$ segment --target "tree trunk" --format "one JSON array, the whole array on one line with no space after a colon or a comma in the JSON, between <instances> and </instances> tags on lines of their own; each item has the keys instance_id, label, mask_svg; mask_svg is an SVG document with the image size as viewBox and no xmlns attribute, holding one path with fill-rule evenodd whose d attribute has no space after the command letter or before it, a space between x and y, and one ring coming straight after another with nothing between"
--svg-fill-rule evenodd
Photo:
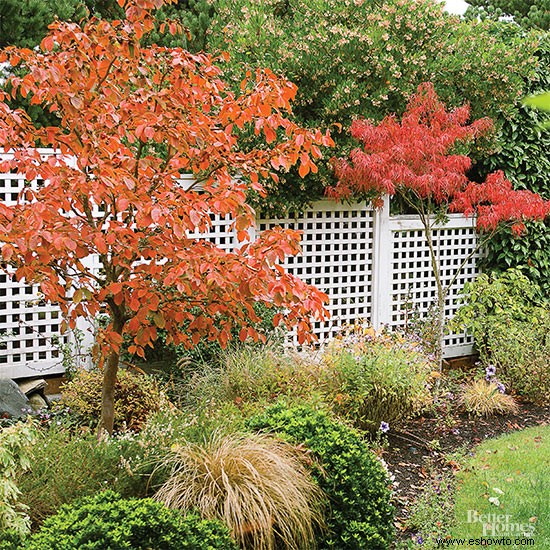
<instances>
[{"instance_id":1,"label":"tree trunk","mask_svg":"<svg viewBox=\"0 0 550 550\"><path fill-rule=\"evenodd\" d=\"M436 283L437 297L436 308L437 306L436 329L437 339L435 343L435 353L439 371L442 372L443 364L443 345L445 322L445 302L447 291L443 286L440 273L440 268L433 242L432 228L429 216L420 212L420 217L424 227L426 240L429 250L433 273Z\"/></svg>"},{"instance_id":2,"label":"tree trunk","mask_svg":"<svg viewBox=\"0 0 550 550\"><path fill-rule=\"evenodd\" d=\"M99 440L103 439L108 434L112 434L114 426L115 385L117 380L117 375L120 355L119 351L111 351L105 363L104 368L103 383L101 401L101 416L97 434ZM111 311L113 322L112 330L117 333L122 335L124 324L123 317L120 311Z\"/></svg>"}]
</instances>

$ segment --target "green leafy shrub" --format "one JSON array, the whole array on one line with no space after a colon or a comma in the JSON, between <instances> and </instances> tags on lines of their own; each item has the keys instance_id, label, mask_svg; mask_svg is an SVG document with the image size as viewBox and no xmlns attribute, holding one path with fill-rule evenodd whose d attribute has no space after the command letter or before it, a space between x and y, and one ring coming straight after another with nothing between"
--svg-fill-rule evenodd
<instances>
[{"instance_id":1,"label":"green leafy shrub","mask_svg":"<svg viewBox=\"0 0 550 550\"><path fill-rule=\"evenodd\" d=\"M539 289L519 269L510 269L500 275L482 274L474 281L465 285L463 292L463 303L452 322L452 326L467 329L473 336L483 364L492 364L497 368L499 378L505 385L531 401L543 404L550 398L550 369L548 369L548 357L550 357L550 306L538 301Z\"/></svg>"},{"instance_id":2,"label":"green leafy shrub","mask_svg":"<svg viewBox=\"0 0 550 550\"><path fill-rule=\"evenodd\" d=\"M18 422L10 426L0 428L0 533L9 529L11 532L10 539L25 536L30 530L30 520L27 514L27 507L20 501L21 491L17 483L18 473L29 469L31 462L31 450L36 438L36 432L32 421ZM0 544L9 543L0 539Z\"/></svg>"},{"instance_id":3,"label":"green leafy shrub","mask_svg":"<svg viewBox=\"0 0 550 550\"><path fill-rule=\"evenodd\" d=\"M533 40L517 37L506 41L502 36L508 27L502 22L465 22L445 15L442 5L430 0L405 0L385 2L355 2L348 0L218 0L208 38L210 51L227 51L232 55L225 67L229 77L238 86L245 71L257 67L268 67L278 74L283 74L298 86L294 109L297 119L308 126L329 127L336 143L335 152L326 151L325 158L345 154L353 146L345 129L357 116L378 120L391 113L402 114L408 100L421 82L431 81L442 100L453 108L469 100L473 119L509 111L521 93L525 78L533 72ZM281 185L268 185L267 198L261 202L261 209L273 212L300 210L304 205L322 196L325 188L334 183L332 171L326 162L320 162L318 172L301 180L294 170L280 174Z\"/></svg>"},{"instance_id":4,"label":"green leafy shrub","mask_svg":"<svg viewBox=\"0 0 550 550\"><path fill-rule=\"evenodd\" d=\"M426 354L420 344L400 334L382 332L378 333L367 324L357 324L347 328L333 341L324 357L325 368L321 372L321 384L324 396L337 414L349 420L357 427L371 431L377 430L382 422L394 425L417 413L431 403L431 396L429 387L437 367L434 360Z\"/></svg>"},{"instance_id":5,"label":"green leafy shrub","mask_svg":"<svg viewBox=\"0 0 550 550\"><path fill-rule=\"evenodd\" d=\"M150 549L161 550L236 550L236 544L231 540L227 528L220 522L200 519L196 515L184 516L151 499L123 499L114 491L105 491L61 508L58 514L48 519L38 533L32 536L25 547L28 550L106 550Z\"/></svg>"},{"instance_id":6,"label":"green leafy shrub","mask_svg":"<svg viewBox=\"0 0 550 550\"><path fill-rule=\"evenodd\" d=\"M222 520L229 527L234 538L238 540L243 548L263 550L278 548L278 542L283 542L285 548L305 550L314 547L314 529L323 525L323 513L324 495L313 481L301 460L300 453L290 445L278 439L258 434L237 434L223 435L215 433L205 442L197 444L187 442L173 446L171 453L164 462L171 470L169 478L156 494L155 498L170 507L186 511L196 509L203 518Z\"/></svg>"},{"instance_id":7,"label":"green leafy shrub","mask_svg":"<svg viewBox=\"0 0 550 550\"><path fill-rule=\"evenodd\" d=\"M502 170L516 189L527 189L537 192L546 199L550 199L550 132L542 129L550 123L550 112L539 110L518 102L514 107L510 117L502 118L496 149L492 155L475 164L481 176L498 169ZM488 244L485 264L495 270L502 271L512 267L521 266L522 271L533 281L539 285L548 301L550 298L550 219L545 222L526 222L527 232L519 238L509 227L501 231L492 237ZM542 34L535 51L536 61L533 65L535 72L532 78L525 78L524 94L536 94L550 89L550 34ZM517 33L522 33L521 29L517 27Z\"/></svg>"},{"instance_id":8,"label":"green leafy shrub","mask_svg":"<svg viewBox=\"0 0 550 550\"><path fill-rule=\"evenodd\" d=\"M19 550L23 547L24 538L21 534L10 528L11 529L4 529L0 531L0 550Z\"/></svg>"},{"instance_id":9,"label":"green leafy shrub","mask_svg":"<svg viewBox=\"0 0 550 550\"><path fill-rule=\"evenodd\" d=\"M149 376L120 369L115 386L115 403L114 422L115 430L139 430L144 424L147 418L151 413L159 410L163 398L154 380ZM91 426L95 425L100 417L101 409L102 371L95 369L88 371L82 370L62 388L62 398L58 405L62 408L68 408L77 416L83 424Z\"/></svg>"},{"instance_id":10,"label":"green leafy shrub","mask_svg":"<svg viewBox=\"0 0 550 550\"><path fill-rule=\"evenodd\" d=\"M247 420L247 427L252 430L268 431L282 435L295 444L304 444L321 466L313 465L312 474L329 499L329 509L326 520L329 531L318 536L318 548L356 549L361 550L367 549L374 550L388 548L393 537L393 508L390 503L389 479L381 463L368 448L357 431L331 418L326 414L305 406L289 408L283 403L278 403Z\"/></svg>"}]
</instances>

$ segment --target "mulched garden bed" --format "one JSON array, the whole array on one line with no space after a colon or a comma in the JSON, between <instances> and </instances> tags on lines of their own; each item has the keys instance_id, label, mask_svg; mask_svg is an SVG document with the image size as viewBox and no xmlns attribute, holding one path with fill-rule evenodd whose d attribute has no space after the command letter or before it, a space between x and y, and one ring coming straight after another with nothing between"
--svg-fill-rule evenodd
<instances>
[{"instance_id":1,"label":"mulched garden bed","mask_svg":"<svg viewBox=\"0 0 550 550\"><path fill-rule=\"evenodd\" d=\"M399 533L407 517L410 504L416 499L423 485L432 478L446 471L451 471L459 468L459 463L453 458L453 453L462 452L471 452L476 445L489 438L493 438L506 433L538 425L550 423L550 408L542 407L527 403L520 403L519 413L481 418L462 413L447 418L447 422L442 421L441 417L421 417L409 421L395 432L389 431L387 435L388 444L382 455L395 479L396 507L396 523ZM402 532L401 536L407 536L407 532Z\"/></svg>"}]
</instances>

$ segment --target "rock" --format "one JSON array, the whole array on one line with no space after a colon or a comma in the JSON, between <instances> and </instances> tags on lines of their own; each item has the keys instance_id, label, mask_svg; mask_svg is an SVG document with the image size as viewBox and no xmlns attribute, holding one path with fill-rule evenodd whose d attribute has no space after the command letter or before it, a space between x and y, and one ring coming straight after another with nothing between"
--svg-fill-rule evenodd
<instances>
[{"instance_id":1,"label":"rock","mask_svg":"<svg viewBox=\"0 0 550 550\"><path fill-rule=\"evenodd\" d=\"M43 394L45 389L47 388L48 384L45 379L24 379L26 380L19 381L18 385L21 391L28 397L35 393Z\"/></svg>"},{"instance_id":2,"label":"rock","mask_svg":"<svg viewBox=\"0 0 550 550\"><path fill-rule=\"evenodd\" d=\"M26 396L20 389L17 383L10 379L0 379L0 417L19 417L27 415L23 410L31 409L30 403Z\"/></svg>"},{"instance_id":3,"label":"rock","mask_svg":"<svg viewBox=\"0 0 550 550\"><path fill-rule=\"evenodd\" d=\"M48 408L49 404L45 398L39 393L34 393L28 398L30 405L35 412L42 411Z\"/></svg>"},{"instance_id":4,"label":"rock","mask_svg":"<svg viewBox=\"0 0 550 550\"><path fill-rule=\"evenodd\" d=\"M43 379L26 379L18 382L18 386L28 399L33 410L37 412L49 407L49 400L45 394L45 390L49 384Z\"/></svg>"}]
</instances>

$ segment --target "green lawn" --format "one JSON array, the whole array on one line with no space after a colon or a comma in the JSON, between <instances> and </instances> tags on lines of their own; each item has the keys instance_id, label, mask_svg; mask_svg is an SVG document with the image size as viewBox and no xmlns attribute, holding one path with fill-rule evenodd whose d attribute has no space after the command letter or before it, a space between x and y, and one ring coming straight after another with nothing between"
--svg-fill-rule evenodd
<instances>
[{"instance_id":1,"label":"green lawn","mask_svg":"<svg viewBox=\"0 0 550 550\"><path fill-rule=\"evenodd\" d=\"M502 545L530 547L540 549L550 549L550 425L527 429L487 441L476 448L474 456L466 468L459 474L455 505L455 526L452 537L470 539L493 538L492 545L496 545L495 540L504 538Z\"/></svg>"}]
</instances>

